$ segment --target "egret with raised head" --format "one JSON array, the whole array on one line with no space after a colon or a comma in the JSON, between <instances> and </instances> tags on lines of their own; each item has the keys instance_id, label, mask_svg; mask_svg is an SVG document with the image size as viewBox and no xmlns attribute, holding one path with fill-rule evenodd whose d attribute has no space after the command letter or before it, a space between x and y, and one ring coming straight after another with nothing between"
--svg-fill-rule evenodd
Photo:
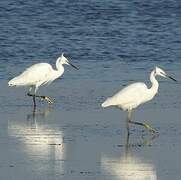
<instances>
[{"instance_id":1,"label":"egret with raised head","mask_svg":"<svg viewBox=\"0 0 181 180\"><path fill-rule=\"evenodd\" d=\"M63 53L62 54L61 56L57 58L56 63L56 69L53 69L51 65L47 63L38 63L33 65L26 69L26 70L16 77L10 80L8 83L9 86L28 86L29 88L27 95L33 97L33 106L36 107L36 103L35 98L37 97L47 101L50 104L54 103L53 102L50 97L46 96L38 95L36 93L39 87L45 85L45 84L49 84L55 80L56 79L63 75L64 71L64 67L63 66L64 64L69 65L70 65L76 69L78 69L77 67L70 63Z\"/></svg>"},{"instance_id":2,"label":"egret with raised head","mask_svg":"<svg viewBox=\"0 0 181 180\"><path fill-rule=\"evenodd\" d=\"M128 134L129 132L129 123L130 123L143 126L147 129L152 132L156 132L156 130L149 125L145 123L137 122L131 120L132 110L136 108L140 105L148 101L149 101L157 94L159 85L158 81L156 80L156 76L161 76L167 78L169 78L175 81L177 81L175 79L165 73L161 68L157 67L155 67L154 71L153 69L150 75L150 80L152 84L153 85L149 88L147 87L145 83L139 82L131 84L121 90L111 97L107 98L102 104L102 107L114 106L118 108L128 112L127 120L127 124Z\"/></svg>"}]
</instances>

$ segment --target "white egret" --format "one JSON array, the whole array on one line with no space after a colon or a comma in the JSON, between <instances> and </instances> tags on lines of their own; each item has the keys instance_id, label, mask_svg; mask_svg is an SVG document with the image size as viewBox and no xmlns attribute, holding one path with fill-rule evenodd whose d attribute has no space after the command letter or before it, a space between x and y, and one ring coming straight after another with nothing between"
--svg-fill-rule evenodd
<instances>
[{"instance_id":1,"label":"white egret","mask_svg":"<svg viewBox=\"0 0 181 180\"><path fill-rule=\"evenodd\" d=\"M35 95L40 85L41 86L47 84L49 84L59 77L64 73L64 69L63 64L65 64L70 65L76 69L78 69L78 68L69 62L67 58L65 58L63 52L61 56L57 58L56 63L56 69L53 69L51 65L47 63L38 63L33 65L28 68L18 76L10 80L8 83L9 86L29 86L29 90L27 94L28 96L32 96L33 98L33 103L34 107L36 107L36 103L35 98L38 97L45 100L50 104L53 103L53 102L50 97L46 96Z\"/></svg>"},{"instance_id":2,"label":"white egret","mask_svg":"<svg viewBox=\"0 0 181 180\"><path fill-rule=\"evenodd\" d=\"M140 105L146 102L151 100L156 94L158 91L159 84L155 77L158 75L163 77L172 79L172 80L176 81L175 79L165 73L161 68L157 67L151 72L150 76L150 80L152 84L151 88L148 88L145 83L140 82L134 83L129 85L121 90L111 97L107 98L102 104L102 107L114 106L118 108L128 112L127 120L127 124L128 132L129 134L129 123L135 124L143 126L147 129L153 132L156 132L156 130L152 128L152 127L145 123L136 122L131 120L132 110L136 108Z\"/></svg>"}]
</instances>

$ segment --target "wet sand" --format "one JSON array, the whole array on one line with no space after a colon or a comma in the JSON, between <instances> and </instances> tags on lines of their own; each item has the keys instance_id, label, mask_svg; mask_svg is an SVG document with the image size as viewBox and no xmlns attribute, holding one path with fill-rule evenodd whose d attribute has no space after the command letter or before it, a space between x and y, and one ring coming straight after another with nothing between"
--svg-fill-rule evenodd
<instances>
[{"instance_id":1,"label":"wet sand","mask_svg":"<svg viewBox=\"0 0 181 180\"><path fill-rule=\"evenodd\" d=\"M141 109L135 112L134 116L135 120L141 121L145 120L159 131L159 136L153 136L141 127L137 126L131 126L131 135L127 137L125 125L125 120L126 114L116 109L104 109L80 111L79 110L71 111L56 109L55 107L49 108L45 106L37 108L36 114L32 112L31 106L20 106L18 110L16 106L6 107L8 113L1 112L0 151L0 178L12 180L15 179L64 179L69 180L102 179L114 180L150 179L150 180L161 179L168 180L173 178L180 179L180 166L181 132L180 111L169 108L164 110L148 109Z\"/></svg>"},{"instance_id":2,"label":"wet sand","mask_svg":"<svg viewBox=\"0 0 181 180\"><path fill-rule=\"evenodd\" d=\"M180 180L181 163L181 123L180 119L181 115L181 79L180 62L181 42L180 3L173 1L130 1L126 0L104 1L19 1L1 0L1 32L0 99L0 180L105 180L172 180ZM114 108L102 109L100 105L106 97L110 96L128 84L139 81L144 82L150 87L149 74L156 65L160 67L179 81L177 83L158 77L160 83L159 92L153 100L139 108L133 115L134 120L141 122L146 121L159 131L159 136L153 137L141 127L131 125L131 133L128 138L125 126L126 114ZM41 88L37 93L52 97L55 101L52 108L48 108L46 103L38 102L38 109L34 115L31 108L32 100L26 94L25 88L7 88L7 82L34 63L46 62L52 64L55 68L55 61L62 51L72 64L79 66L79 72L66 65L65 72L62 78L53 83L49 87Z\"/></svg>"},{"instance_id":3,"label":"wet sand","mask_svg":"<svg viewBox=\"0 0 181 180\"><path fill-rule=\"evenodd\" d=\"M180 173L181 169L180 164L181 135L180 106L181 99L180 82L176 83L166 80L161 80L159 92L157 96L150 102L145 104L136 110L133 114L133 120L148 123L158 130L160 136L153 136L140 126L131 125L131 134L127 138L126 123L125 125L126 113L117 109L112 108L102 109L100 105L103 100L108 96L112 94L125 85L140 79L144 82L144 74L147 78L149 74L134 71L126 76L126 70L120 73L118 66L115 72L125 78L120 81L116 75L115 81L111 81L111 76L107 81L98 79L98 80L88 78L71 80L67 78L54 82L51 86L40 89L39 93L48 95L56 101L50 109L47 104L43 102L37 102L38 106L34 114L32 110L32 99L26 96L26 90L23 88L11 88L7 87L7 81L1 79L0 114L1 112L0 131L0 179L5 179L12 180L17 179L54 180L58 179L75 180L104 180L118 180L146 179L153 180L157 179L161 180L180 179ZM179 71L172 71L177 79L181 79ZM131 80L132 74L140 75ZM87 74L84 69L78 72ZM128 69L128 64L122 69Z\"/></svg>"}]
</instances>

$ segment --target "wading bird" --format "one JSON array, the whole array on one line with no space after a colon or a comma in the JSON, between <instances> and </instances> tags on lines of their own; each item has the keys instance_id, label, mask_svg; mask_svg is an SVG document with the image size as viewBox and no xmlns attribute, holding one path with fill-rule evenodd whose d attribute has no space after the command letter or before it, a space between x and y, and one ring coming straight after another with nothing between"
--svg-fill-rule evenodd
<instances>
[{"instance_id":1,"label":"wading bird","mask_svg":"<svg viewBox=\"0 0 181 180\"><path fill-rule=\"evenodd\" d=\"M27 94L29 96L33 97L33 104L34 108L36 107L36 103L35 98L37 97L47 101L50 104L54 103L53 102L50 97L46 96L37 95L36 93L40 85L41 86L47 84L49 84L59 77L64 73L64 69L63 64L65 64L70 65L76 69L78 69L78 68L69 62L67 58L64 57L63 52L61 56L57 58L56 63L56 69L53 69L51 65L47 63L38 63L33 65L28 68L18 76L10 80L8 83L9 86L29 86L29 90Z\"/></svg>"},{"instance_id":2,"label":"wading bird","mask_svg":"<svg viewBox=\"0 0 181 180\"><path fill-rule=\"evenodd\" d=\"M147 129L152 132L156 132L156 130L149 125L145 123L136 122L131 120L132 110L136 108L140 105L146 102L151 100L156 94L158 91L159 84L155 77L158 75L163 77L172 79L172 80L176 81L175 79L165 73L161 68L157 67L151 72L150 76L150 80L152 84L151 88L148 88L145 83L140 82L134 83L129 85L121 90L111 97L107 98L102 104L102 107L114 106L118 108L128 112L127 119L127 124L128 134L129 132L129 123L130 123L143 126Z\"/></svg>"}]
</instances>

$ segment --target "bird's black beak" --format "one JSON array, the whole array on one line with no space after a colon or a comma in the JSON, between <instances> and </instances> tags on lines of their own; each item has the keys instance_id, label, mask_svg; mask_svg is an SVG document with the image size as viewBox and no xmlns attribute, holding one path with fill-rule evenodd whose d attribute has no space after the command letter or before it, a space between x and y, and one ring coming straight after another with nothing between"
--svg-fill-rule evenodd
<instances>
[{"instance_id":1,"label":"bird's black beak","mask_svg":"<svg viewBox=\"0 0 181 180\"><path fill-rule=\"evenodd\" d=\"M74 65L73 64L69 62L69 66L70 65L74 68L78 70L80 69Z\"/></svg>"},{"instance_id":2,"label":"bird's black beak","mask_svg":"<svg viewBox=\"0 0 181 180\"><path fill-rule=\"evenodd\" d=\"M172 77L168 75L165 76L172 80L176 82L178 81Z\"/></svg>"}]
</instances>

